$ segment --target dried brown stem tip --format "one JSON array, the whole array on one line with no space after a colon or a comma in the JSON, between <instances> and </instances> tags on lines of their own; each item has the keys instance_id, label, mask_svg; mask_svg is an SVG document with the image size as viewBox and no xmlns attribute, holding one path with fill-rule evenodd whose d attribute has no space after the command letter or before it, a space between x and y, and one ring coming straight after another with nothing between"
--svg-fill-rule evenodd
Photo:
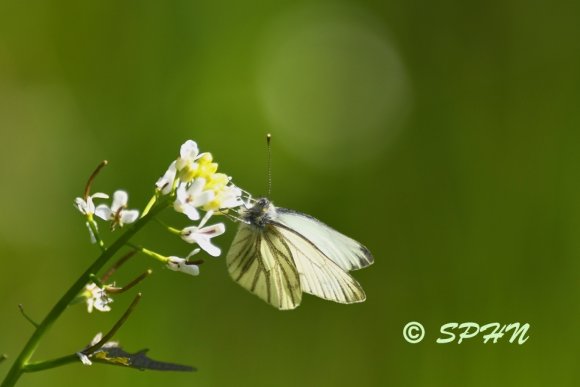
<instances>
[{"instance_id":1,"label":"dried brown stem tip","mask_svg":"<svg viewBox=\"0 0 580 387\"><path fill-rule=\"evenodd\" d=\"M143 294L138 293L123 315L121 317L115 324L108 333L103 336L100 341L81 352L88 356L90 355L99 349L106 343L110 340L126 321L129 317L137 305L141 298Z\"/></svg>"},{"instance_id":2,"label":"dried brown stem tip","mask_svg":"<svg viewBox=\"0 0 580 387\"><path fill-rule=\"evenodd\" d=\"M84 196L85 202L88 198L90 193L90 190L92 183L102 168L108 164L108 160L103 160L96 168L90 176L85 186Z\"/></svg>"},{"instance_id":3,"label":"dried brown stem tip","mask_svg":"<svg viewBox=\"0 0 580 387\"><path fill-rule=\"evenodd\" d=\"M148 268L148 270L140 275L129 283L123 287L117 288L119 287L107 287L107 292L111 293L115 293L118 294L127 291L152 274L152 270Z\"/></svg>"},{"instance_id":4,"label":"dried brown stem tip","mask_svg":"<svg viewBox=\"0 0 580 387\"><path fill-rule=\"evenodd\" d=\"M22 304L19 304L18 307L21 313L25 319L29 322L36 328L38 328L38 324L29 316L26 313Z\"/></svg>"},{"instance_id":5,"label":"dried brown stem tip","mask_svg":"<svg viewBox=\"0 0 580 387\"><path fill-rule=\"evenodd\" d=\"M113 264L109 270L105 273L101 279L102 283L107 282L110 277L125 263L133 256L139 251L136 250L131 250L131 251L121 257L118 261Z\"/></svg>"}]
</instances>

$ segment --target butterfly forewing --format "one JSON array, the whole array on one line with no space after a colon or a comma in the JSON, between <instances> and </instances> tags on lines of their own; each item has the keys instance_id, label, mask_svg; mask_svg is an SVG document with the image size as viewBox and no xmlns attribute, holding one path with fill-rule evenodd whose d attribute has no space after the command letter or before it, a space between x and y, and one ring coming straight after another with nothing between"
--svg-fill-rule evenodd
<instances>
[{"instance_id":1,"label":"butterfly forewing","mask_svg":"<svg viewBox=\"0 0 580 387\"><path fill-rule=\"evenodd\" d=\"M358 282L344 270L331 260L311 241L306 238L299 232L281 224L277 224L276 229L283 238L284 243L287 245L295 265L299 274L301 287L303 291L317 296L324 299L340 303L348 304L365 301L366 296L362 288Z\"/></svg>"},{"instance_id":2,"label":"butterfly forewing","mask_svg":"<svg viewBox=\"0 0 580 387\"><path fill-rule=\"evenodd\" d=\"M363 268L372 264L374 259L370 252L365 246L333 229L325 224L310 216L302 213L287 209L281 208L277 208L277 222L299 232L303 236L313 244L328 258L344 270L349 271Z\"/></svg>"},{"instance_id":3,"label":"butterfly forewing","mask_svg":"<svg viewBox=\"0 0 580 387\"><path fill-rule=\"evenodd\" d=\"M286 245L278 232L271 224L262 229L241 223L238 231L226 258L229 273L236 282L267 302L279 309L294 309L300 304L302 292L298 272L291 257L291 253L287 244Z\"/></svg>"}]
</instances>

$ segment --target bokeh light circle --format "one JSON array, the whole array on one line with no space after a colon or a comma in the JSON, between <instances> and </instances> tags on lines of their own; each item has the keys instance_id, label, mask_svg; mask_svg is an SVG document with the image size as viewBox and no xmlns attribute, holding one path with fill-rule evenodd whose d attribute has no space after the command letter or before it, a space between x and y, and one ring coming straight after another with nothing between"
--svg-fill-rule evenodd
<instances>
[{"instance_id":1,"label":"bokeh light circle","mask_svg":"<svg viewBox=\"0 0 580 387\"><path fill-rule=\"evenodd\" d=\"M326 5L302 8L285 14L266 31L267 40L263 47L259 78L259 91L266 118L272 131L291 152L313 166L325 169L342 169L349 165L355 167L360 162L368 162L379 156L400 126L409 108L410 98L410 88L403 64L387 37L382 26L361 9L348 6L335 7Z\"/></svg>"}]
</instances>

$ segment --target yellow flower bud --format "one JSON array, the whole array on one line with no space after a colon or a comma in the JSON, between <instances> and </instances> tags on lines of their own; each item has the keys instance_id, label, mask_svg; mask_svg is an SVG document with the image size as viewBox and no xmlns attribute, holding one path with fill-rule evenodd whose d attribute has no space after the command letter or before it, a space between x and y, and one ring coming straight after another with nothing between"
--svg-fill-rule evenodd
<instances>
[{"instance_id":1,"label":"yellow flower bud","mask_svg":"<svg viewBox=\"0 0 580 387\"><path fill-rule=\"evenodd\" d=\"M188 163L184 165L182 169L179 172L179 177L181 181L185 182L189 182L193 180L199 173L200 167L200 165L192 162L193 163Z\"/></svg>"}]
</instances>

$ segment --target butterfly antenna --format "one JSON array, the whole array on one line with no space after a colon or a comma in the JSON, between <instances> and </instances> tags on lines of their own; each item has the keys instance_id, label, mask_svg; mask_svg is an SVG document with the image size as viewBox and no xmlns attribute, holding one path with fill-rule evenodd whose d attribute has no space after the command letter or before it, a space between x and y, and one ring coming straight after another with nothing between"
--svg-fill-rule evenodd
<instances>
[{"instance_id":1,"label":"butterfly antenna","mask_svg":"<svg viewBox=\"0 0 580 387\"><path fill-rule=\"evenodd\" d=\"M270 133L268 133L266 137L268 153L268 182L267 197L271 196L272 181L271 164L271 137L272 137Z\"/></svg>"}]
</instances>

